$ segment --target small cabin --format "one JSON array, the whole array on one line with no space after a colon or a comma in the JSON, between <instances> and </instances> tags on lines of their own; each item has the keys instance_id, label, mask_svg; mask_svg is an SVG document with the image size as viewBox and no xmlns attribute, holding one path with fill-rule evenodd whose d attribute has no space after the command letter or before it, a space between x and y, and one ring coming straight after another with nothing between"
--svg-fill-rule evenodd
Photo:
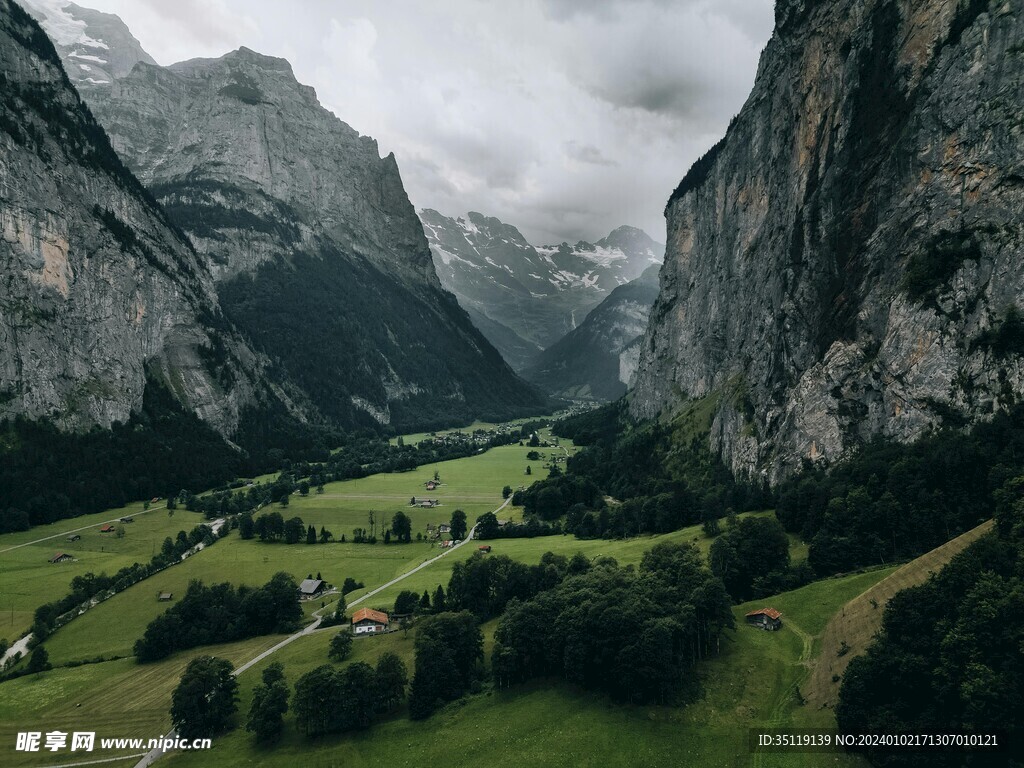
<instances>
[{"instance_id":1,"label":"small cabin","mask_svg":"<svg viewBox=\"0 0 1024 768\"><path fill-rule=\"evenodd\" d=\"M115 531L115 527L111 524L107 524L100 528L100 533L109 533Z\"/></svg>"},{"instance_id":2,"label":"small cabin","mask_svg":"<svg viewBox=\"0 0 1024 768\"><path fill-rule=\"evenodd\" d=\"M135 518L128 516L124 517L120 517L120 522L125 523L133 523Z\"/></svg>"},{"instance_id":3,"label":"small cabin","mask_svg":"<svg viewBox=\"0 0 1024 768\"><path fill-rule=\"evenodd\" d=\"M351 622L351 626L353 634L371 634L384 632L389 628L390 619L386 613L368 608L363 608L358 610L352 615Z\"/></svg>"},{"instance_id":4,"label":"small cabin","mask_svg":"<svg viewBox=\"0 0 1024 768\"><path fill-rule=\"evenodd\" d=\"M65 539L69 542L73 542L81 540L81 536L78 534L74 534L68 537Z\"/></svg>"},{"instance_id":5,"label":"small cabin","mask_svg":"<svg viewBox=\"0 0 1024 768\"><path fill-rule=\"evenodd\" d=\"M749 612L745 616L746 622L751 625L758 628L769 631L776 631L782 627L781 613L775 609L768 607Z\"/></svg>"},{"instance_id":6,"label":"small cabin","mask_svg":"<svg viewBox=\"0 0 1024 768\"><path fill-rule=\"evenodd\" d=\"M492 548L491 545L482 545L478 547L478 551L482 552L483 553L490 553Z\"/></svg>"},{"instance_id":7,"label":"small cabin","mask_svg":"<svg viewBox=\"0 0 1024 768\"><path fill-rule=\"evenodd\" d=\"M160 592L158 595L158 602L170 602L173 598L173 593L169 592Z\"/></svg>"},{"instance_id":8,"label":"small cabin","mask_svg":"<svg viewBox=\"0 0 1024 768\"><path fill-rule=\"evenodd\" d=\"M326 583L320 579L304 579L299 586L298 591L301 599L312 599L321 595L326 588Z\"/></svg>"},{"instance_id":9,"label":"small cabin","mask_svg":"<svg viewBox=\"0 0 1024 768\"><path fill-rule=\"evenodd\" d=\"M71 561L74 559L72 555L67 553L59 552L50 558L48 562L53 563L58 563Z\"/></svg>"},{"instance_id":10,"label":"small cabin","mask_svg":"<svg viewBox=\"0 0 1024 768\"><path fill-rule=\"evenodd\" d=\"M435 490L438 486L440 484L432 480L425 483L426 490L430 491Z\"/></svg>"}]
</instances>

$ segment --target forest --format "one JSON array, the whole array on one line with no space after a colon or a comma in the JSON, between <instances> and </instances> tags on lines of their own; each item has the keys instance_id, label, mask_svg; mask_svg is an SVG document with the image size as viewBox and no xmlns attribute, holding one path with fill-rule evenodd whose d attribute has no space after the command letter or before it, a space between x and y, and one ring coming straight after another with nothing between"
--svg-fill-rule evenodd
<instances>
[{"instance_id":1,"label":"forest","mask_svg":"<svg viewBox=\"0 0 1024 768\"><path fill-rule=\"evenodd\" d=\"M996 734L1000 747L968 750L934 749L888 751L875 747L866 752L876 766L1019 766L1024 760L1024 727L1019 716L1019 704L1024 693L1024 613L1020 610L1024 596L1024 475L1009 479L994 493L996 529L956 557L946 568L922 585L897 594L886 607L881 631L865 655L854 659L844 675L836 716L840 730L852 733L915 733Z\"/></svg>"}]
</instances>

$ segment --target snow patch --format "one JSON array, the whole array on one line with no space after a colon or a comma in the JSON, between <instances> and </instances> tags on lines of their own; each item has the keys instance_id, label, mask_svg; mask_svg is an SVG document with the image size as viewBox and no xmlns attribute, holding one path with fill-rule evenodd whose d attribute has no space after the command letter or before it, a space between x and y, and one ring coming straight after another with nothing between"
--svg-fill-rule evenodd
<instances>
[{"instance_id":1,"label":"snow patch","mask_svg":"<svg viewBox=\"0 0 1024 768\"><path fill-rule=\"evenodd\" d=\"M86 61L89 61L100 64L107 64L106 60L90 54L84 54L76 51L69 54L69 57Z\"/></svg>"},{"instance_id":2,"label":"snow patch","mask_svg":"<svg viewBox=\"0 0 1024 768\"><path fill-rule=\"evenodd\" d=\"M87 25L85 21L74 17L66 8L70 3L66 0L28 0L28 4L37 14L42 16L41 22L44 29L53 42L61 46L82 45L109 50L109 46L103 42L92 38L86 33Z\"/></svg>"}]
</instances>

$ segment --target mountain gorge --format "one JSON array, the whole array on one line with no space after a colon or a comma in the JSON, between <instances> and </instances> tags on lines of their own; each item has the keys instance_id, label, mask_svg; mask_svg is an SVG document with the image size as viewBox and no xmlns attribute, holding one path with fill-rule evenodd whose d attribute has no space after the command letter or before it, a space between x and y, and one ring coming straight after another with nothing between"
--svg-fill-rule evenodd
<instances>
[{"instance_id":1,"label":"mountain gorge","mask_svg":"<svg viewBox=\"0 0 1024 768\"><path fill-rule=\"evenodd\" d=\"M559 396L572 399L615 400L625 394L635 375L642 337L646 330L651 308L658 295L658 266L652 265L637 279L617 287L595 308L589 313L580 325L542 353L532 365L523 372L524 378Z\"/></svg>"},{"instance_id":2,"label":"mountain gorge","mask_svg":"<svg viewBox=\"0 0 1024 768\"><path fill-rule=\"evenodd\" d=\"M583 242L536 247L530 244L516 227L475 212L454 219L428 208L419 213L442 285L453 293L470 314L477 326L520 373L531 365L542 351L556 343L576 327L612 290L639 277L652 264L660 264L663 247L637 228L622 225L594 244Z\"/></svg>"},{"instance_id":3,"label":"mountain gorge","mask_svg":"<svg viewBox=\"0 0 1024 768\"><path fill-rule=\"evenodd\" d=\"M1023 3L946 0L910 5L889 0L826 2L781 0L776 5L776 30L762 56L754 89L723 140L691 168L667 203L668 241L661 288L642 347L630 410L635 417L673 419L699 400L712 409L711 445L737 473L778 480L806 461L832 463L877 434L905 442L941 425L960 427L1018 402L1024 390L1024 330L1019 309L1024 288L1021 140Z\"/></svg>"},{"instance_id":4,"label":"mountain gorge","mask_svg":"<svg viewBox=\"0 0 1024 768\"><path fill-rule=\"evenodd\" d=\"M538 409L544 399L517 378L437 280L424 234L406 195L394 156L380 157L374 140L359 134L320 105L312 88L298 84L288 62L243 48L217 59L197 59L162 68L141 55L127 74L83 88L83 95L127 167L140 179L209 270L225 320L270 361L273 380L286 383L312 405L315 419L336 427L427 427L484 416L499 418ZM115 53L124 36L103 40L92 22L81 32L111 61L136 55ZM54 13L42 22L50 31Z\"/></svg>"}]
</instances>

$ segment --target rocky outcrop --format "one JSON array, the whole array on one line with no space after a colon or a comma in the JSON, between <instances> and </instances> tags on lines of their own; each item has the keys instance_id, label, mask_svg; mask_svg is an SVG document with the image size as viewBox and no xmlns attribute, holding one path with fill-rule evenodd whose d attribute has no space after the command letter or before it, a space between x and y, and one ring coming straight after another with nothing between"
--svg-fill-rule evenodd
<instances>
[{"instance_id":1,"label":"rocky outcrop","mask_svg":"<svg viewBox=\"0 0 1024 768\"><path fill-rule=\"evenodd\" d=\"M474 317L486 319L476 325L520 372L531 366L542 350L552 345L582 323L586 315L617 287L636 279L648 266L660 263L663 247L637 228L622 226L594 244L583 242L535 247L513 226L476 212L452 219L428 208L420 213L440 281Z\"/></svg>"},{"instance_id":2,"label":"rocky outcrop","mask_svg":"<svg viewBox=\"0 0 1024 768\"><path fill-rule=\"evenodd\" d=\"M645 339L630 408L634 416L671 418L693 399L713 398L717 409L709 440L736 471L776 480L808 460L833 462L875 434L906 441L943 424L954 426L980 419L1018 399L1024 389L1024 326L1016 309L1024 299L1024 157L1020 116L1024 110L1024 3L1020 0L925 0L916 4L889 0L779 0L775 32L763 54L753 92L721 142L691 169L667 204L668 242L660 293Z\"/></svg>"},{"instance_id":3,"label":"rocky outcrop","mask_svg":"<svg viewBox=\"0 0 1024 768\"><path fill-rule=\"evenodd\" d=\"M588 315L582 324L540 355L536 363L524 372L525 377L555 395L572 399L614 400L625 394L635 372L639 354L639 343L647 327L650 311L658 295L658 266L651 266L638 279L616 288Z\"/></svg>"},{"instance_id":4,"label":"rocky outcrop","mask_svg":"<svg viewBox=\"0 0 1024 768\"><path fill-rule=\"evenodd\" d=\"M206 265L135 178L125 169L67 78L55 50L35 21L10 0L0 0L0 274L4 282L0 297L0 417L48 418L67 430L124 422L140 408L148 375L161 379L183 404L224 433L232 433L243 409L268 394L260 383L264 363L225 323Z\"/></svg>"}]
</instances>

